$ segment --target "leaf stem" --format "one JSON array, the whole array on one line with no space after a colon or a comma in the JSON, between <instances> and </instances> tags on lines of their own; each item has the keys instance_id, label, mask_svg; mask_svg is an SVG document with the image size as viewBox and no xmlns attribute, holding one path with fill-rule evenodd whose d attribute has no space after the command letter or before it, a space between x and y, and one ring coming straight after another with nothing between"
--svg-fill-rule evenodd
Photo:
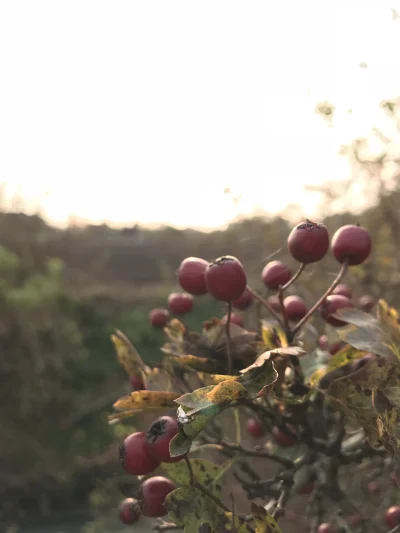
<instances>
[{"instance_id":1,"label":"leaf stem","mask_svg":"<svg viewBox=\"0 0 400 533\"><path fill-rule=\"evenodd\" d=\"M281 308L282 313L284 330L287 338L289 338L291 333L289 323L288 317L286 311L284 307L284 290L282 286L279 286L278 291L278 296Z\"/></svg>"},{"instance_id":2,"label":"leaf stem","mask_svg":"<svg viewBox=\"0 0 400 533\"><path fill-rule=\"evenodd\" d=\"M232 375L232 361L231 346L230 327L232 312L232 303L230 300L228 303L228 310L226 324L227 347L228 371L228 375Z\"/></svg>"},{"instance_id":3,"label":"leaf stem","mask_svg":"<svg viewBox=\"0 0 400 533\"><path fill-rule=\"evenodd\" d=\"M304 263L302 263L296 272L293 276L286 284L282 286L282 291L284 291L289 287L297 280L304 270L306 266L306 264Z\"/></svg>"}]
</instances>

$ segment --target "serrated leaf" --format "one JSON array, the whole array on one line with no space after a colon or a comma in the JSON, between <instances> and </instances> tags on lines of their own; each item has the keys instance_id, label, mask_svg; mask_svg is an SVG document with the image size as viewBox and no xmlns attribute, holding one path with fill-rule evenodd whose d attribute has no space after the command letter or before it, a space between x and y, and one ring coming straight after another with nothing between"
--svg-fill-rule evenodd
<instances>
[{"instance_id":1,"label":"serrated leaf","mask_svg":"<svg viewBox=\"0 0 400 533\"><path fill-rule=\"evenodd\" d=\"M243 386L251 397L257 397L261 396L269 389L273 387L278 378L278 373L275 367L274 361L271 359L266 359L261 365L248 367L240 376L239 381Z\"/></svg>"},{"instance_id":2,"label":"serrated leaf","mask_svg":"<svg viewBox=\"0 0 400 533\"><path fill-rule=\"evenodd\" d=\"M256 525L255 532L258 533L281 533L281 530L278 524L271 514L266 511L263 507L259 506L252 502L251 509L254 519Z\"/></svg>"},{"instance_id":3,"label":"serrated leaf","mask_svg":"<svg viewBox=\"0 0 400 533\"><path fill-rule=\"evenodd\" d=\"M302 355L306 353L301 347L293 346L290 347L278 348L265 352L257 357L256 361L251 365L246 368L241 370L240 373L244 374L253 368L263 366L265 361L269 360L275 356L295 355L298 356Z\"/></svg>"},{"instance_id":4,"label":"serrated leaf","mask_svg":"<svg viewBox=\"0 0 400 533\"><path fill-rule=\"evenodd\" d=\"M219 510L214 501L198 489L191 486L185 486L175 490L168 494L165 500L165 506L168 510L169 516L174 523L184 528L185 533L198 533L199 527L203 524L209 524L211 531L217 533L219 524Z\"/></svg>"},{"instance_id":5,"label":"serrated leaf","mask_svg":"<svg viewBox=\"0 0 400 533\"><path fill-rule=\"evenodd\" d=\"M127 337L123 333L116 329L116 333L111 335L111 340L116 351L117 359L129 376L136 376L142 378L148 369L137 351Z\"/></svg>"},{"instance_id":6,"label":"serrated leaf","mask_svg":"<svg viewBox=\"0 0 400 533\"><path fill-rule=\"evenodd\" d=\"M220 497L222 489L221 484L219 483L214 484L214 479L221 475L222 467L208 460L199 458L190 459L190 462L195 480L202 485L210 490L216 497ZM169 478L176 483L180 485L190 485L190 477L187 465L185 461L181 461L174 463L163 463L162 468Z\"/></svg>"},{"instance_id":7,"label":"serrated leaf","mask_svg":"<svg viewBox=\"0 0 400 533\"><path fill-rule=\"evenodd\" d=\"M135 391L114 403L113 407L117 410L122 411L134 409L139 410L143 410L175 407L175 400L179 397L179 393L172 392L154 391L140 390L142 391Z\"/></svg>"}]
</instances>

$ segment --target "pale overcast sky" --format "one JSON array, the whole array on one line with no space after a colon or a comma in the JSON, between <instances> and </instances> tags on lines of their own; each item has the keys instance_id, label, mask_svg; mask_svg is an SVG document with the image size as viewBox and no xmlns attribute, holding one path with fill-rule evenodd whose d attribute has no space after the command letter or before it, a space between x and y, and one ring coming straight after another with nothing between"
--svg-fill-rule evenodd
<instances>
[{"instance_id":1,"label":"pale overcast sky","mask_svg":"<svg viewBox=\"0 0 400 533\"><path fill-rule=\"evenodd\" d=\"M224 224L236 214L233 205L223 193L225 186L242 195L241 214L261 208L274 214L292 202L300 202L308 215L316 212L316 197L303 192L304 185L345 176L347 169L336 153L340 144L367 132L376 121L380 99L400 95L400 22L393 22L391 7L400 11L400 1L255 1L129 0L107 1L72 0L3 0L0 4L0 179L9 197L18 192L31 210L39 206L53 223L64 224L70 215L96 222L129 223L168 223L179 226L211 227ZM314 112L315 104L327 99L339 108L336 128L330 129ZM366 61L368 68L359 68Z\"/></svg>"}]
</instances>

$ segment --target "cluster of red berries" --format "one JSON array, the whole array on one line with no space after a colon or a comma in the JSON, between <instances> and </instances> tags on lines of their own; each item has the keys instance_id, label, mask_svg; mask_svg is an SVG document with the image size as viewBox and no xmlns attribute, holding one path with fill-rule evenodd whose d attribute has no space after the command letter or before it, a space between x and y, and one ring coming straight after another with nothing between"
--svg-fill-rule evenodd
<instances>
[{"instance_id":1,"label":"cluster of red berries","mask_svg":"<svg viewBox=\"0 0 400 533\"><path fill-rule=\"evenodd\" d=\"M400 525L400 506L392 506L385 511L384 519L387 526L392 529ZM337 533L339 530L329 523L323 523L318 526L317 533ZM354 527L358 525L361 521L361 515L353 515L350 519L351 525Z\"/></svg>"},{"instance_id":2,"label":"cluster of red berries","mask_svg":"<svg viewBox=\"0 0 400 533\"><path fill-rule=\"evenodd\" d=\"M184 456L171 457L169 447L170 442L178 431L177 421L171 416L162 416L154 421L146 432L137 432L130 435L121 443L119 451L121 465L127 473L134 475L149 475L163 462L168 463L180 461ZM120 519L125 523L134 523L141 514L148 517L160 517L165 515L167 511L164 505L164 501L167 495L176 488L172 481L162 476L154 476L145 480L140 487L138 501L131 498L123 500L120 505Z\"/></svg>"}]
</instances>

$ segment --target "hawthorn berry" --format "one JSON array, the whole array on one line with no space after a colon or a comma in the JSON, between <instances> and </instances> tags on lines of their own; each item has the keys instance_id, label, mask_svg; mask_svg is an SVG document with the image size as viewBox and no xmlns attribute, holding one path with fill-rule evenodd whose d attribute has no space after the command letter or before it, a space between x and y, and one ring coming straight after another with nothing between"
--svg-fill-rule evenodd
<instances>
[{"instance_id":1,"label":"hawthorn berry","mask_svg":"<svg viewBox=\"0 0 400 533\"><path fill-rule=\"evenodd\" d=\"M261 437L264 433L264 429L262 425L257 419L251 418L247 421L247 430L250 435L255 438Z\"/></svg>"},{"instance_id":2,"label":"hawthorn berry","mask_svg":"<svg viewBox=\"0 0 400 533\"><path fill-rule=\"evenodd\" d=\"M229 302L236 300L244 293L247 283L246 273L242 264L238 259L232 256L223 256L211 262L206 268L205 278L208 290L211 295L218 300Z\"/></svg>"},{"instance_id":3,"label":"hawthorn berry","mask_svg":"<svg viewBox=\"0 0 400 533\"><path fill-rule=\"evenodd\" d=\"M291 321L297 321L302 319L307 313L307 307L304 301L301 297L294 295L285 298L283 303L287 318Z\"/></svg>"},{"instance_id":4,"label":"hawthorn berry","mask_svg":"<svg viewBox=\"0 0 400 533\"><path fill-rule=\"evenodd\" d=\"M132 498L126 498L120 502L119 507L119 517L122 523L127 524L125 525L130 525L134 523L139 519L141 512L139 503L136 499Z\"/></svg>"},{"instance_id":5,"label":"hawthorn berry","mask_svg":"<svg viewBox=\"0 0 400 533\"><path fill-rule=\"evenodd\" d=\"M178 315L182 315L191 312L193 308L193 296L189 294L183 293L171 293L168 298L168 304L170 311L174 314Z\"/></svg>"},{"instance_id":6,"label":"hawthorn berry","mask_svg":"<svg viewBox=\"0 0 400 533\"><path fill-rule=\"evenodd\" d=\"M161 476L155 476L145 480L142 484L139 491L141 497L139 497L142 514L147 517L161 517L167 515L167 510L164 505L165 497L171 492L176 489L176 485L170 480Z\"/></svg>"},{"instance_id":7,"label":"hawthorn berry","mask_svg":"<svg viewBox=\"0 0 400 533\"><path fill-rule=\"evenodd\" d=\"M400 506L391 506L393 507L388 508L385 513L385 520L388 527L392 529L397 526L400 522Z\"/></svg>"},{"instance_id":8,"label":"hawthorn berry","mask_svg":"<svg viewBox=\"0 0 400 533\"><path fill-rule=\"evenodd\" d=\"M379 490L379 486L377 482L375 481L370 481L367 486L367 490L371 493L377 493Z\"/></svg>"},{"instance_id":9,"label":"hawthorn berry","mask_svg":"<svg viewBox=\"0 0 400 533\"><path fill-rule=\"evenodd\" d=\"M137 432L128 436L121 444L119 448L119 457L122 466L127 473L135 475L145 475L151 473L159 466L159 462L150 454L145 432Z\"/></svg>"},{"instance_id":10,"label":"hawthorn berry","mask_svg":"<svg viewBox=\"0 0 400 533\"><path fill-rule=\"evenodd\" d=\"M375 299L371 296L367 295L363 295L358 301L358 304L361 309L366 312L367 312L371 311L375 304Z\"/></svg>"},{"instance_id":11,"label":"hawthorn berry","mask_svg":"<svg viewBox=\"0 0 400 533\"><path fill-rule=\"evenodd\" d=\"M238 314L232 313L231 312L230 323L235 324L241 327L245 326L244 325L242 318ZM227 322L228 316L229 315L225 315L222 319L222 322L225 323Z\"/></svg>"},{"instance_id":12,"label":"hawthorn berry","mask_svg":"<svg viewBox=\"0 0 400 533\"><path fill-rule=\"evenodd\" d=\"M352 296L352 290L347 285L343 284L338 284L333 291L332 294L336 294L344 296L351 300Z\"/></svg>"},{"instance_id":13,"label":"hawthorn berry","mask_svg":"<svg viewBox=\"0 0 400 533\"><path fill-rule=\"evenodd\" d=\"M347 323L332 316L335 313L340 309L349 308L353 308L353 303L349 299L344 296L340 295L329 295L321 306L321 313L324 320L330 324L334 326L339 327L343 326Z\"/></svg>"},{"instance_id":14,"label":"hawthorn berry","mask_svg":"<svg viewBox=\"0 0 400 533\"><path fill-rule=\"evenodd\" d=\"M178 280L182 288L188 293L195 295L203 295L208 292L205 278L205 274L208 264L207 260L195 257L188 257L181 262L178 271Z\"/></svg>"},{"instance_id":15,"label":"hawthorn berry","mask_svg":"<svg viewBox=\"0 0 400 533\"><path fill-rule=\"evenodd\" d=\"M145 390L146 388L141 377L133 375L130 376L130 381L132 388L134 391Z\"/></svg>"},{"instance_id":16,"label":"hawthorn berry","mask_svg":"<svg viewBox=\"0 0 400 533\"><path fill-rule=\"evenodd\" d=\"M246 288L242 295L238 298L232 301L232 306L240 310L244 310L248 308L251 304L253 299L253 296L250 291Z\"/></svg>"},{"instance_id":17,"label":"hawthorn berry","mask_svg":"<svg viewBox=\"0 0 400 533\"><path fill-rule=\"evenodd\" d=\"M336 530L331 524L327 523L322 523L318 526L317 533L336 533Z\"/></svg>"},{"instance_id":18,"label":"hawthorn berry","mask_svg":"<svg viewBox=\"0 0 400 533\"><path fill-rule=\"evenodd\" d=\"M325 335L321 335L318 340L318 345L321 349L328 350L329 346L329 342L327 336Z\"/></svg>"},{"instance_id":19,"label":"hawthorn berry","mask_svg":"<svg viewBox=\"0 0 400 533\"><path fill-rule=\"evenodd\" d=\"M293 258L302 263L308 264L321 260L326 254L329 248L329 235L326 227L322 224L312 222L308 220L299 224L291 231L287 242L289 251L293 257Z\"/></svg>"},{"instance_id":20,"label":"hawthorn berry","mask_svg":"<svg viewBox=\"0 0 400 533\"><path fill-rule=\"evenodd\" d=\"M289 268L280 261L276 260L270 262L266 264L262 272L261 276L264 283L268 288L273 289L277 289L280 285L284 285L292 278Z\"/></svg>"},{"instance_id":21,"label":"hawthorn berry","mask_svg":"<svg viewBox=\"0 0 400 533\"><path fill-rule=\"evenodd\" d=\"M267 302L272 308L274 310L277 312L281 312L281 305L279 297L275 295L273 295L267 298Z\"/></svg>"},{"instance_id":22,"label":"hawthorn berry","mask_svg":"<svg viewBox=\"0 0 400 533\"><path fill-rule=\"evenodd\" d=\"M282 447L290 447L297 443L297 439L288 434L276 426L274 426L272 430L272 434L277 444ZM293 425L288 425L288 429L292 431L293 434L295 430L295 429Z\"/></svg>"},{"instance_id":23,"label":"hawthorn berry","mask_svg":"<svg viewBox=\"0 0 400 533\"><path fill-rule=\"evenodd\" d=\"M155 308L150 312L149 316L151 324L155 327L160 328L164 327L167 323L169 318L169 311L166 309L159 308Z\"/></svg>"},{"instance_id":24,"label":"hawthorn berry","mask_svg":"<svg viewBox=\"0 0 400 533\"><path fill-rule=\"evenodd\" d=\"M329 349L329 353L332 355L336 354L339 351L343 348L345 344L344 343L339 341L332 344Z\"/></svg>"},{"instance_id":25,"label":"hawthorn berry","mask_svg":"<svg viewBox=\"0 0 400 533\"><path fill-rule=\"evenodd\" d=\"M369 232L363 227L355 225L345 225L337 230L333 237L331 245L332 253L339 263L343 263L346 259L350 266L362 264L367 258L371 251L371 240Z\"/></svg>"},{"instance_id":26,"label":"hawthorn berry","mask_svg":"<svg viewBox=\"0 0 400 533\"><path fill-rule=\"evenodd\" d=\"M161 416L152 423L146 434L148 449L150 454L156 461L170 463L179 461L187 454L175 457L171 457L169 448L170 442L176 435L178 432L178 425L176 419L170 416Z\"/></svg>"}]
</instances>

